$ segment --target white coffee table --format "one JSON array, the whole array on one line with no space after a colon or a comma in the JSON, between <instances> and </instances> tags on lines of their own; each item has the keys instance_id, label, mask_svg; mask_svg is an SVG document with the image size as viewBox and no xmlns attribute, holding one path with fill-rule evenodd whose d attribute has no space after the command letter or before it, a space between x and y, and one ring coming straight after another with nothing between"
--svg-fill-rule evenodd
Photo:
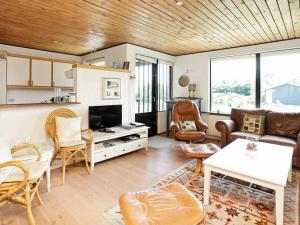
<instances>
[{"instance_id":1,"label":"white coffee table","mask_svg":"<svg viewBox=\"0 0 300 225\"><path fill-rule=\"evenodd\" d=\"M251 153L252 154L247 153L246 146L249 141L242 139L237 139L237 140L228 145L220 151L203 161L204 167L204 205L210 204L209 203L211 172L213 171L236 178L270 188L275 190L276 210L276 225L283 225L284 192L284 188L286 185L287 180L291 181L292 163L293 148L279 145L257 142L258 146L258 151Z\"/></svg>"}]
</instances>

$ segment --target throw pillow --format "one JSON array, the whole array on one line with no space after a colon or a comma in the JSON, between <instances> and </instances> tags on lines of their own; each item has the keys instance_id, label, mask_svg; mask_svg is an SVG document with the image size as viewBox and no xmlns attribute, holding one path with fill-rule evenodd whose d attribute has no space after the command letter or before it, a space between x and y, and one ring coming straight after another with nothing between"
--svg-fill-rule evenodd
<instances>
[{"instance_id":1,"label":"throw pillow","mask_svg":"<svg viewBox=\"0 0 300 225\"><path fill-rule=\"evenodd\" d=\"M3 163L10 161L12 161L11 149L10 148L4 141L0 139L0 164ZM13 167L5 167L0 169L0 184L2 183L9 174L11 172L12 168Z\"/></svg>"},{"instance_id":2,"label":"throw pillow","mask_svg":"<svg viewBox=\"0 0 300 225\"><path fill-rule=\"evenodd\" d=\"M244 114L243 124L241 130L242 132L246 132L253 133L260 135L264 135L265 131L265 116L256 115Z\"/></svg>"},{"instance_id":3,"label":"throw pillow","mask_svg":"<svg viewBox=\"0 0 300 225\"><path fill-rule=\"evenodd\" d=\"M59 142L65 142L80 141L81 139L81 117L69 118L60 117L56 117L56 131Z\"/></svg>"},{"instance_id":4,"label":"throw pillow","mask_svg":"<svg viewBox=\"0 0 300 225\"><path fill-rule=\"evenodd\" d=\"M188 132L197 131L197 129L196 125L194 121L179 121L179 125L182 131Z\"/></svg>"}]
</instances>

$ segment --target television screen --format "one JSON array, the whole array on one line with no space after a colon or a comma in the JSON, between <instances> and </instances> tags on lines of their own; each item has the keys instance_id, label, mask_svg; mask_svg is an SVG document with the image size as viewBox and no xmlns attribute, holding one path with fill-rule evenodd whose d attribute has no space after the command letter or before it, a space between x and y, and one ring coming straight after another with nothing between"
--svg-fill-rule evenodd
<instances>
[{"instance_id":1,"label":"television screen","mask_svg":"<svg viewBox=\"0 0 300 225\"><path fill-rule=\"evenodd\" d=\"M121 125L122 123L122 105L108 105L104 106L90 106L89 109L89 128L95 131L96 130L105 130L105 128L108 128Z\"/></svg>"}]
</instances>

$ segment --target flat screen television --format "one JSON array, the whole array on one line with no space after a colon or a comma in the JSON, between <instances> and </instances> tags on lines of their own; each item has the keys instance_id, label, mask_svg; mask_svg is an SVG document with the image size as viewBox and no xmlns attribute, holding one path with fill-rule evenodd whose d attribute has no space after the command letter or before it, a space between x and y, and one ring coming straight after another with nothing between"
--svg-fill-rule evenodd
<instances>
[{"instance_id":1,"label":"flat screen television","mask_svg":"<svg viewBox=\"0 0 300 225\"><path fill-rule=\"evenodd\" d=\"M89 128L95 131L103 131L107 128L118 126L122 124L122 105L108 105L104 106L90 106L89 109Z\"/></svg>"}]
</instances>

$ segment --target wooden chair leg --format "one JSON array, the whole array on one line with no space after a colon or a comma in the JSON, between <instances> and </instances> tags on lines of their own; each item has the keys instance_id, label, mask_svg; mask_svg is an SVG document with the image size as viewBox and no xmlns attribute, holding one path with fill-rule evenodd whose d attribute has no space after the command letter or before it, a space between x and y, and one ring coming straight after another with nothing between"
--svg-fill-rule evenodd
<instances>
[{"instance_id":1,"label":"wooden chair leg","mask_svg":"<svg viewBox=\"0 0 300 225\"><path fill-rule=\"evenodd\" d=\"M88 171L89 174L93 173L92 172L88 164L88 159L86 157L85 161L86 167Z\"/></svg>"},{"instance_id":2,"label":"wooden chair leg","mask_svg":"<svg viewBox=\"0 0 300 225\"><path fill-rule=\"evenodd\" d=\"M64 186L65 182L65 173L66 165L65 152L62 152L61 156L62 154L62 183Z\"/></svg>"},{"instance_id":3,"label":"wooden chair leg","mask_svg":"<svg viewBox=\"0 0 300 225\"><path fill-rule=\"evenodd\" d=\"M27 215L29 220L29 224L31 225L35 225L35 223L32 213L31 206L31 202L30 189L29 185L27 185L24 191L25 192L26 208Z\"/></svg>"},{"instance_id":4,"label":"wooden chair leg","mask_svg":"<svg viewBox=\"0 0 300 225\"><path fill-rule=\"evenodd\" d=\"M38 189L37 189L36 193L38 201L39 201L40 205L43 205L43 201L42 200ZM37 188L38 188L38 187L37 186Z\"/></svg>"},{"instance_id":5,"label":"wooden chair leg","mask_svg":"<svg viewBox=\"0 0 300 225\"><path fill-rule=\"evenodd\" d=\"M202 159L198 159L197 161L197 165L195 170L193 174L194 175L189 176L190 179L193 179L197 177L200 173L200 171L203 175L203 168Z\"/></svg>"}]
</instances>

